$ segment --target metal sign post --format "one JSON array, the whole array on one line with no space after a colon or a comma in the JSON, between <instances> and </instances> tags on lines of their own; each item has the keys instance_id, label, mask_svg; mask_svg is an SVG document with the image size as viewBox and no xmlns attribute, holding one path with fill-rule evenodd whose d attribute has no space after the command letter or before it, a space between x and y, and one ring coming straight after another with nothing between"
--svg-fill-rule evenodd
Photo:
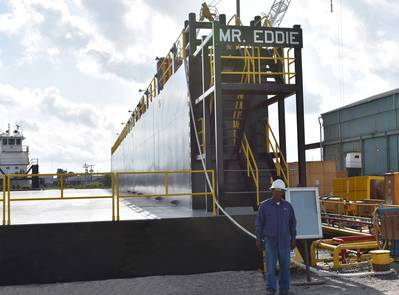
<instances>
[{"instance_id":1,"label":"metal sign post","mask_svg":"<svg viewBox=\"0 0 399 295\"><path fill-rule=\"evenodd\" d=\"M297 220L297 239L300 240L300 248L302 251L306 269L307 282L311 283L310 267L309 254L308 239L314 239L321 238L322 236L321 218L320 209L318 188L298 187L296 188L291 188L287 191L286 200L292 204L294 211L301 214L296 214Z\"/></svg>"}]
</instances>

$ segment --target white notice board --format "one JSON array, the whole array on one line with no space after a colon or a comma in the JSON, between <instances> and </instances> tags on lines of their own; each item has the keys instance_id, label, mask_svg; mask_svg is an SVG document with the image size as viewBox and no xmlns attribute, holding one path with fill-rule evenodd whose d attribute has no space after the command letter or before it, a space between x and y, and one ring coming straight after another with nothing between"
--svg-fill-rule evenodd
<instances>
[{"instance_id":1,"label":"white notice board","mask_svg":"<svg viewBox=\"0 0 399 295\"><path fill-rule=\"evenodd\" d=\"M322 238L322 232L321 219L319 198L318 187L296 187L287 189L285 198L293 206L297 222L297 239L307 239Z\"/></svg>"}]
</instances>

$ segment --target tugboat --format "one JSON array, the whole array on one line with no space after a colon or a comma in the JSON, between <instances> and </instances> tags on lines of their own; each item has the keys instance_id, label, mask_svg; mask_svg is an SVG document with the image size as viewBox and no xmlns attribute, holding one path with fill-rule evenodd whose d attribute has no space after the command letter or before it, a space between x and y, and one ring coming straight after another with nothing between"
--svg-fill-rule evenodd
<instances>
[{"instance_id":1,"label":"tugboat","mask_svg":"<svg viewBox=\"0 0 399 295\"><path fill-rule=\"evenodd\" d=\"M38 173L38 159L29 159L29 146L23 145L25 138L20 125L16 125L14 130L11 130L9 123L8 125L8 129L4 131L0 131L0 176L4 175L15 174L27 175L31 171L33 175ZM11 187L14 189L39 189L39 184L38 177L25 178L27 177L20 178L14 177L11 182Z\"/></svg>"}]
</instances>

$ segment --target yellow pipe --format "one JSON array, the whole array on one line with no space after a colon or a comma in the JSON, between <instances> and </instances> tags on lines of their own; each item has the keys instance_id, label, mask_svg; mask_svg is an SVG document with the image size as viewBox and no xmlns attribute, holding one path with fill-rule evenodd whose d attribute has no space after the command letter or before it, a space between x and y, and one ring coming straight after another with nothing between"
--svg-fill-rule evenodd
<instances>
[{"instance_id":1,"label":"yellow pipe","mask_svg":"<svg viewBox=\"0 0 399 295\"><path fill-rule=\"evenodd\" d=\"M367 249L374 249L378 248L378 244L376 241L372 241L349 243L336 245L330 244L335 242L331 239L328 240L319 240L312 243L310 257L312 266L316 266L317 261L316 256L316 252L318 248L323 249L330 250L333 254L333 269L338 270L340 267L339 256L342 250L352 250L356 249L357 250L362 249L366 250Z\"/></svg>"},{"instance_id":2,"label":"yellow pipe","mask_svg":"<svg viewBox=\"0 0 399 295\"><path fill-rule=\"evenodd\" d=\"M337 245L333 251L333 269L337 270L340 268L339 259L339 254L340 254L342 250L362 249L374 249L378 248L378 243L376 242L360 242L358 243L353 243L343 244Z\"/></svg>"},{"instance_id":3,"label":"yellow pipe","mask_svg":"<svg viewBox=\"0 0 399 295\"><path fill-rule=\"evenodd\" d=\"M337 246L335 245L329 244L324 242L320 242L318 245L319 248L321 248L333 251L335 250Z\"/></svg>"}]
</instances>

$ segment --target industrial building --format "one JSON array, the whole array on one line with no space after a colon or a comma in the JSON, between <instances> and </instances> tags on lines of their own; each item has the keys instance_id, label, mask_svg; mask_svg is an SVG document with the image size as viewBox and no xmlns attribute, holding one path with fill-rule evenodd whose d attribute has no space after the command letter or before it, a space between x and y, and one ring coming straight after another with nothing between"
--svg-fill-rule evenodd
<instances>
[{"instance_id":1,"label":"industrial building","mask_svg":"<svg viewBox=\"0 0 399 295\"><path fill-rule=\"evenodd\" d=\"M398 171L399 167L399 120L398 116L399 108L399 88L376 95L328 112L321 115L323 123L324 139L322 144L324 160L337 160L337 170L345 170L347 167L346 162L350 162L350 157L356 153L360 153L359 162L361 169L359 174L364 175L383 175L388 172L393 171Z\"/></svg>"}]
</instances>

